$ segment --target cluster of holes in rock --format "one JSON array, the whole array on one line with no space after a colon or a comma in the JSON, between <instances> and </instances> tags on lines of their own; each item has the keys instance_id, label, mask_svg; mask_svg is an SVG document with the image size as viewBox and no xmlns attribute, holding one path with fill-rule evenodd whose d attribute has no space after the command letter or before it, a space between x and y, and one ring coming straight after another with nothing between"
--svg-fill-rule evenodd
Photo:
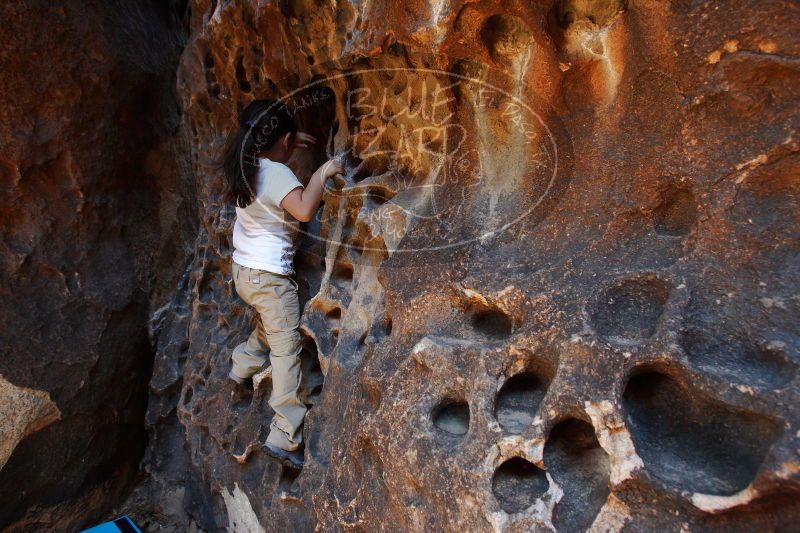
<instances>
[{"instance_id":1,"label":"cluster of holes in rock","mask_svg":"<svg viewBox=\"0 0 800 533\"><path fill-rule=\"evenodd\" d=\"M742 490L752 481L772 443L779 437L781 429L776 421L766 416L730 406L706 396L700 390L692 390L669 375L655 370L644 368L634 372L624 389L623 404L634 443L652 476L668 486L683 490L720 495L730 495ZM600 447L592 425L583 420L569 419L558 423L550 432L544 452L544 461L555 480L564 491L564 496L556 508L554 522L558 530L582 530L590 525L609 495L609 462L606 452ZM512 434L524 432L530 424L547 389L547 380L538 374L527 370L508 379L501 388L495 403L495 414L504 431ZM514 457L501 464L493 475L492 490L501 507L509 513L518 512L528 507L546 492L547 484L543 471L522 457ZM433 412L434 424L442 431L458 436L466 434L469 426L469 409L466 401L450 397L442 401Z\"/></svg>"},{"instance_id":2,"label":"cluster of holes in rock","mask_svg":"<svg viewBox=\"0 0 800 533\"><path fill-rule=\"evenodd\" d=\"M665 485L683 491L729 496L743 490L751 483L770 447L780 436L781 426L770 417L725 404L691 388L668 374L645 366L634 371L624 389L623 407L634 444L650 475ZM544 464L564 494L555 509L554 524L559 531L585 530L594 520L608 497L610 466L608 455L600 446L592 424L571 417L556 424L550 432L544 450ZM514 457L505 461L496 469L492 481L492 490L501 508L510 513L517 513L529 507L547 492L548 485L544 471L522 457Z\"/></svg>"},{"instance_id":3,"label":"cluster of holes in rock","mask_svg":"<svg viewBox=\"0 0 800 533\"><path fill-rule=\"evenodd\" d=\"M610 492L609 480L610 466L607 454L599 445L593 426L586 421L571 418L558 423L551 431L544 450L544 462L554 480L562 489L564 493L555 510L553 521L558 531L584 531L593 521L605 502ZM523 457L514 457L505 461L496 469L492 479L492 492L503 510L509 513L517 513L529 507L547 492L550 486L544 471Z\"/></svg>"},{"instance_id":4,"label":"cluster of holes in rock","mask_svg":"<svg viewBox=\"0 0 800 533\"><path fill-rule=\"evenodd\" d=\"M634 443L651 475L665 485L682 490L728 496L742 490L752 481L769 449L782 432L779 424L770 417L727 405L681 383L666 373L646 368L633 371L623 393L623 406ZM544 451L544 461L555 480L564 491L564 496L555 508L554 523L558 530L583 530L590 526L608 497L610 468L608 456L600 446L592 425L585 421L572 418L559 423L550 431ZM671 283L655 274L646 273L619 280L603 292L590 311L591 323L602 337L622 342L644 340L653 335L670 297ZM549 385L546 373L529 368L507 379L499 390L495 403L495 416L504 432L517 435L529 428ZM734 353L732 366L741 365L741 360L751 360L765 372L761 379L765 385L782 385L793 379L794 374L783 341L754 347L719 347L691 330L682 334L681 341L691 358L711 353ZM501 507L510 514L528 508L548 490L545 472L522 457L513 457L502 463L492 477L492 490ZM469 403L462 398L448 394L430 412L434 426L444 434L460 438L468 433L470 418ZM487 336L496 337L498 332L511 333L509 316L498 309L485 306L471 313L473 326ZM712 358L719 373L719 355Z\"/></svg>"},{"instance_id":5,"label":"cluster of holes in rock","mask_svg":"<svg viewBox=\"0 0 800 533\"><path fill-rule=\"evenodd\" d=\"M495 415L502 428L509 433L521 433L532 423L534 414L546 391L549 380L541 376L535 371L529 369L511 377L501 388L495 402ZM449 395L438 402L431 414L434 426L448 435L462 436L467 433L469 425L469 406L465 399L455 399ZM507 338L512 332L512 319L506 312L495 306L481 305L469 305L466 313L470 317L472 327L483 336L495 339Z\"/></svg>"}]
</instances>

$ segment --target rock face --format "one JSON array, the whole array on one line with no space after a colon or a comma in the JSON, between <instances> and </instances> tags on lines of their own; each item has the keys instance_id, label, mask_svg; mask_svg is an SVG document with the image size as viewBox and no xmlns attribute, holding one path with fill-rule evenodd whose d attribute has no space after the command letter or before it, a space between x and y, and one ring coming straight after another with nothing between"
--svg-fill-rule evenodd
<instances>
[{"instance_id":1,"label":"rock face","mask_svg":"<svg viewBox=\"0 0 800 533\"><path fill-rule=\"evenodd\" d=\"M69 530L121 493L141 450L144 383L154 360L146 415L145 480L120 508L154 529L256 531L785 531L800 521L800 331L800 139L800 16L795 2L557 0L546 2L284 2L195 0L163 9L108 2L39 9L4 5L4 75L3 160L3 356L0 360L0 413L15 413L1 422L0 526L44 530L70 516ZM222 178L213 163L238 112L254 98L284 98L319 144L289 163L302 180L334 153L344 159L348 174L328 187L318 217L306 225L296 264L304 312L304 387L309 405L303 471L286 469L259 451L270 418L268 377L246 398L234 394L226 378L231 350L250 333L255 316L237 297L230 278L232 211L221 202ZM163 25L170 13L181 13L189 32L175 81L182 117L177 118L170 76L181 28ZM78 54L67 50L63 42L82 43Z\"/></svg>"},{"instance_id":2,"label":"rock face","mask_svg":"<svg viewBox=\"0 0 800 533\"><path fill-rule=\"evenodd\" d=\"M555 2L343 2L191 2L191 38L180 63L178 84L198 182L201 229L196 255L170 309L154 322L158 345L147 420L152 437L145 464L150 476L132 500L152 522L211 530L456 531L785 530L800 519L799 400L800 162L798 147L800 72L797 6L791 2L692 2L564 0ZM317 219L308 224L297 263L307 339L304 375L312 407L306 420L306 464L301 473L285 469L258 451L269 417L269 381L260 382L251 398L233 397L225 380L231 349L249 334L254 315L235 295L230 278L232 212L220 203L221 177L209 164L244 105L256 97L289 98L304 129L328 140L290 163L304 180L328 155L341 154L348 169L345 181L329 188Z\"/></svg>"},{"instance_id":3,"label":"rock face","mask_svg":"<svg viewBox=\"0 0 800 533\"><path fill-rule=\"evenodd\" d=\"M147 330L152 310L170 296L182 272L193 231L191 195L186 195L189 169L182 164L174 76L181 45L180 21L171 21L167 3L105 1L4 2L0 10L2 42L0 46L0 182L0 299L0 530L75 531L86 522L103 517L130 486L147 443L143 424L153 353Z\"/></svg>"}]
</instances>

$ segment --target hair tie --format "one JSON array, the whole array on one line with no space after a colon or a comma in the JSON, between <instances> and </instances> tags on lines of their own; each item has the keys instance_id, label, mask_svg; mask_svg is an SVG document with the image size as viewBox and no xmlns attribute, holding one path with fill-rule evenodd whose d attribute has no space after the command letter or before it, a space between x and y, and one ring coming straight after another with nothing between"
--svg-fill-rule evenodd
<instances>
[{"instance_id":1,"label":"hair tie","mask_svg":"<svg viewBox=\"0 0 800 533\"><path fill-rule=\"evenodd\" d=\"M253 128L255 127L255 123L251 120L247 120L246 122L245 120L245 125L250 126L248 127Z\"/></svg>"}]
</instances>

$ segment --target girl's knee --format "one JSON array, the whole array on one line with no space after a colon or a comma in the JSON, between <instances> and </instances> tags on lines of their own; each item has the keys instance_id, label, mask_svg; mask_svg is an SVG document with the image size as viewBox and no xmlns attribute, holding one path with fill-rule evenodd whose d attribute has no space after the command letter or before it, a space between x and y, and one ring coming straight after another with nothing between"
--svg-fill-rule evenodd
<instances>
[{"instance_id":1,"label":"girl's knee","mask_svg":"<svg viewBox=\"0 0 800 533\"><path fill-rule=\"evenodd\" d=\"M300 333L296 328L291 330L269 333L267 336L272 356L294 356L300 353L302 340Z\"/></svg>"}]
</instances>

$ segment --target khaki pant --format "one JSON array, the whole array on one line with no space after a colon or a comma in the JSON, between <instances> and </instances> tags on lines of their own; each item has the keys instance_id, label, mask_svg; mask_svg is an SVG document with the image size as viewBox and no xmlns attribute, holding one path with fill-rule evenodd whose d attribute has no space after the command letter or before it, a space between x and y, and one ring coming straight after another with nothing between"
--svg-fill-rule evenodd
<instances>
[{"instance_id":1,"label":"khaki pant","mask_svg":"<svg viewBox=\"0 0 800 533\"><path fill-rule=\"evenodd\" d=\"M272 391L268 403L275 413L271 423L267 442L286 450L296 450L302 443L302 425L307 408L299 396L301 377L301 337L298 330L300 315L297 285L291 277L242 266L233 261L233 279L237 292L242 299L256 309L259 315L258 325L247 340L235 348L232 357L233 362L232 373L241 378L249 378L259 371L268 356L272 366Z\"/></svg>"}]
</instances>

